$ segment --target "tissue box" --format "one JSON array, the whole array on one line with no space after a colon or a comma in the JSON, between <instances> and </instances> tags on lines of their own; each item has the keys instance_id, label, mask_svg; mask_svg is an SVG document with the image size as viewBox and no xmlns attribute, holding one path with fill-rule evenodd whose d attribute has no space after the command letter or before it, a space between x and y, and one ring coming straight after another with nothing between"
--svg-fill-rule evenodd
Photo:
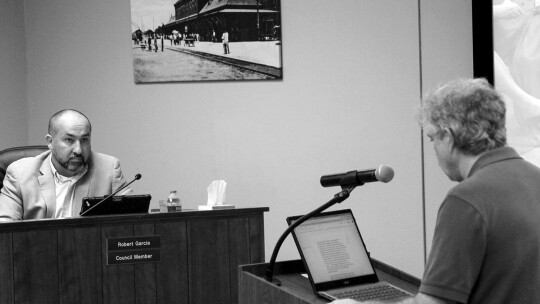
<instances>
[{"instance_id":1,"label":"tissue box","mask_svg":"<svg viewBox=\"0 0 540 304\"><path fill-rule=\"evenodd\" d=\"M223 204L219 205L200 205L198 206L198 210L217 210L230 209L234 209L235 207L235 205L226 204Z\"/></svg>"}]
</instances>

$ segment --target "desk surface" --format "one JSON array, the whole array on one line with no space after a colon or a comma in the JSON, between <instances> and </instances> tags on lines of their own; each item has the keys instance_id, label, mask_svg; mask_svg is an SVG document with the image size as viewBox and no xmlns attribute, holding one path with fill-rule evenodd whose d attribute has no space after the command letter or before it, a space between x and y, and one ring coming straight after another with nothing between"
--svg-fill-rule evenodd
<instances>
[{"instance_id":1,"label":"desk surface","mask_svg":"<svg viewBox=\"0 0 540 304\"><path fill-rule=\"evenodd\" d=\"M0 232L28 230L47 228L58 228L79 227L121 223L123 224L130 223L140 223L160 221L161 222L173 221L185 219L201 219L237 216L245 216L269 211L269 207L259 207L255 208L245 208L218 210L201 211L188 209L180 212L164 213L124 214L126 215L110 215L90 216L61 219L49 219L29 220L9 222L0 222Z\"/></svg>"},{"instance_id":2,"label":"desk surface","mask_svg":"<svg viewBox=\"0 0 540 304\"><path fill-rule=\"evenodd\" d=\"M327 303L329 302L316 296L314 293L308 278L301 274L306 272L301 260L279 262L275 264L274 277L281 282L281 287L269 282L264 279L268 263L239 266L239 292L240 304L248 304L258 298L268 299L268 303L278 303L282 304L291 303ZM420 280L379 261L372 259L373 264L380 280L389 282L413 294L416 294L420 285Z\"/></svg>"}]
</instances>

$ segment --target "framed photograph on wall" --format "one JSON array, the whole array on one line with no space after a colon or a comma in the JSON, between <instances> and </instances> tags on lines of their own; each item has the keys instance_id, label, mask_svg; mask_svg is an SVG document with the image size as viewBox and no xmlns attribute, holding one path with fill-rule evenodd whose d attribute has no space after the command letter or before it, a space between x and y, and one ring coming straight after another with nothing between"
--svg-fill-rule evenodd
<instances>
[{"instance_id":1,"label":"framed photograph on wall","mask_svg":"<svg viewBox=\"0 0 540 304\"><path fill-rule=\"evenodd\" d=\"M503 96L507 109L506 123L508 144L513 147L528 161L540 166L540 0L506 0L476 1L472 0L473 14L473 45L474 77L486 77Z\"/></svg>"},{"instance_id":2,"label":"framed photograph on wall","mask_svg":"<svg viewBox=\"0 0 540 304\"><path fill-rule=\"evenodd\" d=\"M132 48L134 80L136 84L149 83L203 81L238 80L282 80L282 36L280 0L131 0Z\"/></svg>"}]
</instances>

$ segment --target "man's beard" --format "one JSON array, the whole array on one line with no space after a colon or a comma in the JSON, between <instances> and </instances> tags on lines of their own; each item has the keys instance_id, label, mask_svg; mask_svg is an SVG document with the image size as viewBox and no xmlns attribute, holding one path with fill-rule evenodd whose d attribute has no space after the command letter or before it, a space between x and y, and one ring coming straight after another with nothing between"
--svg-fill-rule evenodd
<instances>
[{"instance_id":1,"label":"man's beard","mask_svg":"<svg viewBox=\"0 0 540 304\"><path fill-rule=\"evenodd\" d=\"M58 158L56 154L54 156L59 165L63 168L71 172L78 173L80 173L87 165L88 161L84 159L85 158L81 155L68 158L70 159L65 160ZM80 160L77 162L71 162L74 160Z\"/></svg>"}]
</instances>

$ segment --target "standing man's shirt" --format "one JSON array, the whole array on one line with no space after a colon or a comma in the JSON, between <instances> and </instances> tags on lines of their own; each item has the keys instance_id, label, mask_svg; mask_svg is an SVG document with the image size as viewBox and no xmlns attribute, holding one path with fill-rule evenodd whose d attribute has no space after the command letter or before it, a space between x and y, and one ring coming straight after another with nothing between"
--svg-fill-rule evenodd
<instances>
[{"instance_id":1,"label":"standing man's shirt","mask_svg":"<svg viewBox=\"0 0 540 304\"><path fill-rule=\"evenodd\" d=\"M461 303L518 304L540 303L540 289L538 285L540 281L540 169L522 159L512 148L505 147L485 153L478 159L471 169L468 177L449 192L440 208L432 247L419 292Z\"/></svg>"}]
</instances>

